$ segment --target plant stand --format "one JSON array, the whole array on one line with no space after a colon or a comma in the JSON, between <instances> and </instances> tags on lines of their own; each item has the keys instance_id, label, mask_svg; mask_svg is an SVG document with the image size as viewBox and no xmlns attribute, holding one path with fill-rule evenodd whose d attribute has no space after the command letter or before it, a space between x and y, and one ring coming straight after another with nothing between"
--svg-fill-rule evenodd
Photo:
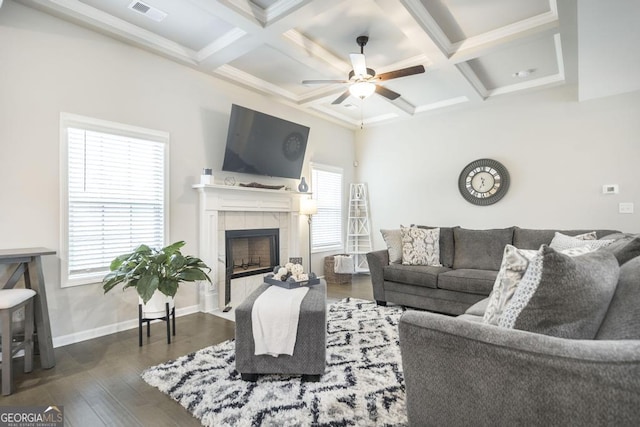
<instances>
[{"instance_id":1,"label":"plant stand","mask_svg":"<svg viewBox=\"0 0 640 427\"><path fill-rule=\"evenodd\" d=\"M172 298L169 298L155 294L147 304L143 304L141 299L139 299L138 313L139 315L139 346L143 346L143 338L142 333L143 325L146 321L147 331L147 337L150 337L150 322L157 320L162 320L166 322L167 342L169 345L171 342L171 335L175 336L176 327L175 324L175 305ZM164 301L164 310L161 309L162 305L161 305Z\"/></svg>"}]
</instances>

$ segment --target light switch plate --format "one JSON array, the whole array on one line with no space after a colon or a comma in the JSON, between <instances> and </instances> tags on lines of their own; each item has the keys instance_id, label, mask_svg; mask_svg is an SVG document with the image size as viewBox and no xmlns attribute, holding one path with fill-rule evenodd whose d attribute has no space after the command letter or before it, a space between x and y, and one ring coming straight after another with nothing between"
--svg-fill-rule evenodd
<instances>
[{"instance_id":1,"label":"light switch plate","mask_svg":"<svg viewBox=\"0 0 640 427\"><path fill-rule=\"evenodd\" d=\"M630 202L621 202L623 203L619 203L619 213L622 214L633 214L634 212L634 203Z\"/></svg>"},{"instance_id":2,"label":"light switch plate","mask_svg":"<svg viewBox=\"0 0 640 427\"><path fill-rule=\"evenodd\" d=\"M608 185L603 185L602 189L602 193L605 194L618 194L619 192L619 186L616 184L606 184Z\"/></svg>"}]
</instances>

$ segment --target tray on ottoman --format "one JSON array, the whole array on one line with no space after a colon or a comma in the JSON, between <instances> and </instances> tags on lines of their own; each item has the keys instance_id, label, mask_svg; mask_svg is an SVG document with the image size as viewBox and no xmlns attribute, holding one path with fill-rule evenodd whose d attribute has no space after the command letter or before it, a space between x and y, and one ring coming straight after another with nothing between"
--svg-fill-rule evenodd
<instances>
[{"instance_id":1,"label":"tray on ottoman","mask_svg":"<svg viewBox=\"0 0 640 427\"><path fill-rule=\"evenodd\" d=\"M320 279L316 278L298 282L281 281L265 276L264 281L269 284L277 286L288 289L294 289L306 286L312 286L316 285L320 283Z\"/></svg>"}]
</instances>

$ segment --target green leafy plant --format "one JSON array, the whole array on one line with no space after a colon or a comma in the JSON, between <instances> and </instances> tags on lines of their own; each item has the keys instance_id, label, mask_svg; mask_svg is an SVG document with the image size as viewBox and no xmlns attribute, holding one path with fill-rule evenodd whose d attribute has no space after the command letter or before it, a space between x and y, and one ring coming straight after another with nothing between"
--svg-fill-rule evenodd
<instances>
[{"instance_id":1,"label":"green leafy plant","mask_svg":"<svg viewBox=\"0 0 640 427\"><path fill-rule=\"evenodd\" d=\"M132 252L118 256L111 262L110 271L102 281L105 294L120 283L124 284L123 290L129 287L135 287L139 295L145 304L150 300L156 290L168 296L174 297L177 291L180 282L192 282L202 280L212 281L206 273L212 271L201 259L180 253L180 248L186 244L183 240L174 243L159 250L150 248L146 245L140 245Z\"/></svg>"}]
</instances>

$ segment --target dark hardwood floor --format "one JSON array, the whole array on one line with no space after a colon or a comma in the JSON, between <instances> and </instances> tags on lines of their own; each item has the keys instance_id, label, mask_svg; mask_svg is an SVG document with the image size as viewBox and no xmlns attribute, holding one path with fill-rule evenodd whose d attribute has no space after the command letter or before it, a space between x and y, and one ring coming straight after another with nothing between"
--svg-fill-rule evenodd
<instances>
[{"instance_id":1,"label":"dark hardwood floor","mask_svg":"<svg viewBox=\"0 0 640 427\"><path fill-rule=\"evenodd\" d=\"M199 421L177 403L155 388L148 385L140 378L141 372L148 367L173 359L234 337L234 323L211 314L197 313L177 318L176 335L167 345L164 324L152 324L151 338L146 338L142 347L138 346L138 331L134 329L55 349L56 367L46 370L40 369L37 355L34 360L34 371L29 374L22 373L23 366L22 359L16 359L14 384L15 388L13 395L0 397L0 406L36 406L64 405L65 426L200 426ZM339 299L351 297L373 300L369 275L355 275L350 285L328 285L328 298Z\"/></svg>"}]
</instances>

